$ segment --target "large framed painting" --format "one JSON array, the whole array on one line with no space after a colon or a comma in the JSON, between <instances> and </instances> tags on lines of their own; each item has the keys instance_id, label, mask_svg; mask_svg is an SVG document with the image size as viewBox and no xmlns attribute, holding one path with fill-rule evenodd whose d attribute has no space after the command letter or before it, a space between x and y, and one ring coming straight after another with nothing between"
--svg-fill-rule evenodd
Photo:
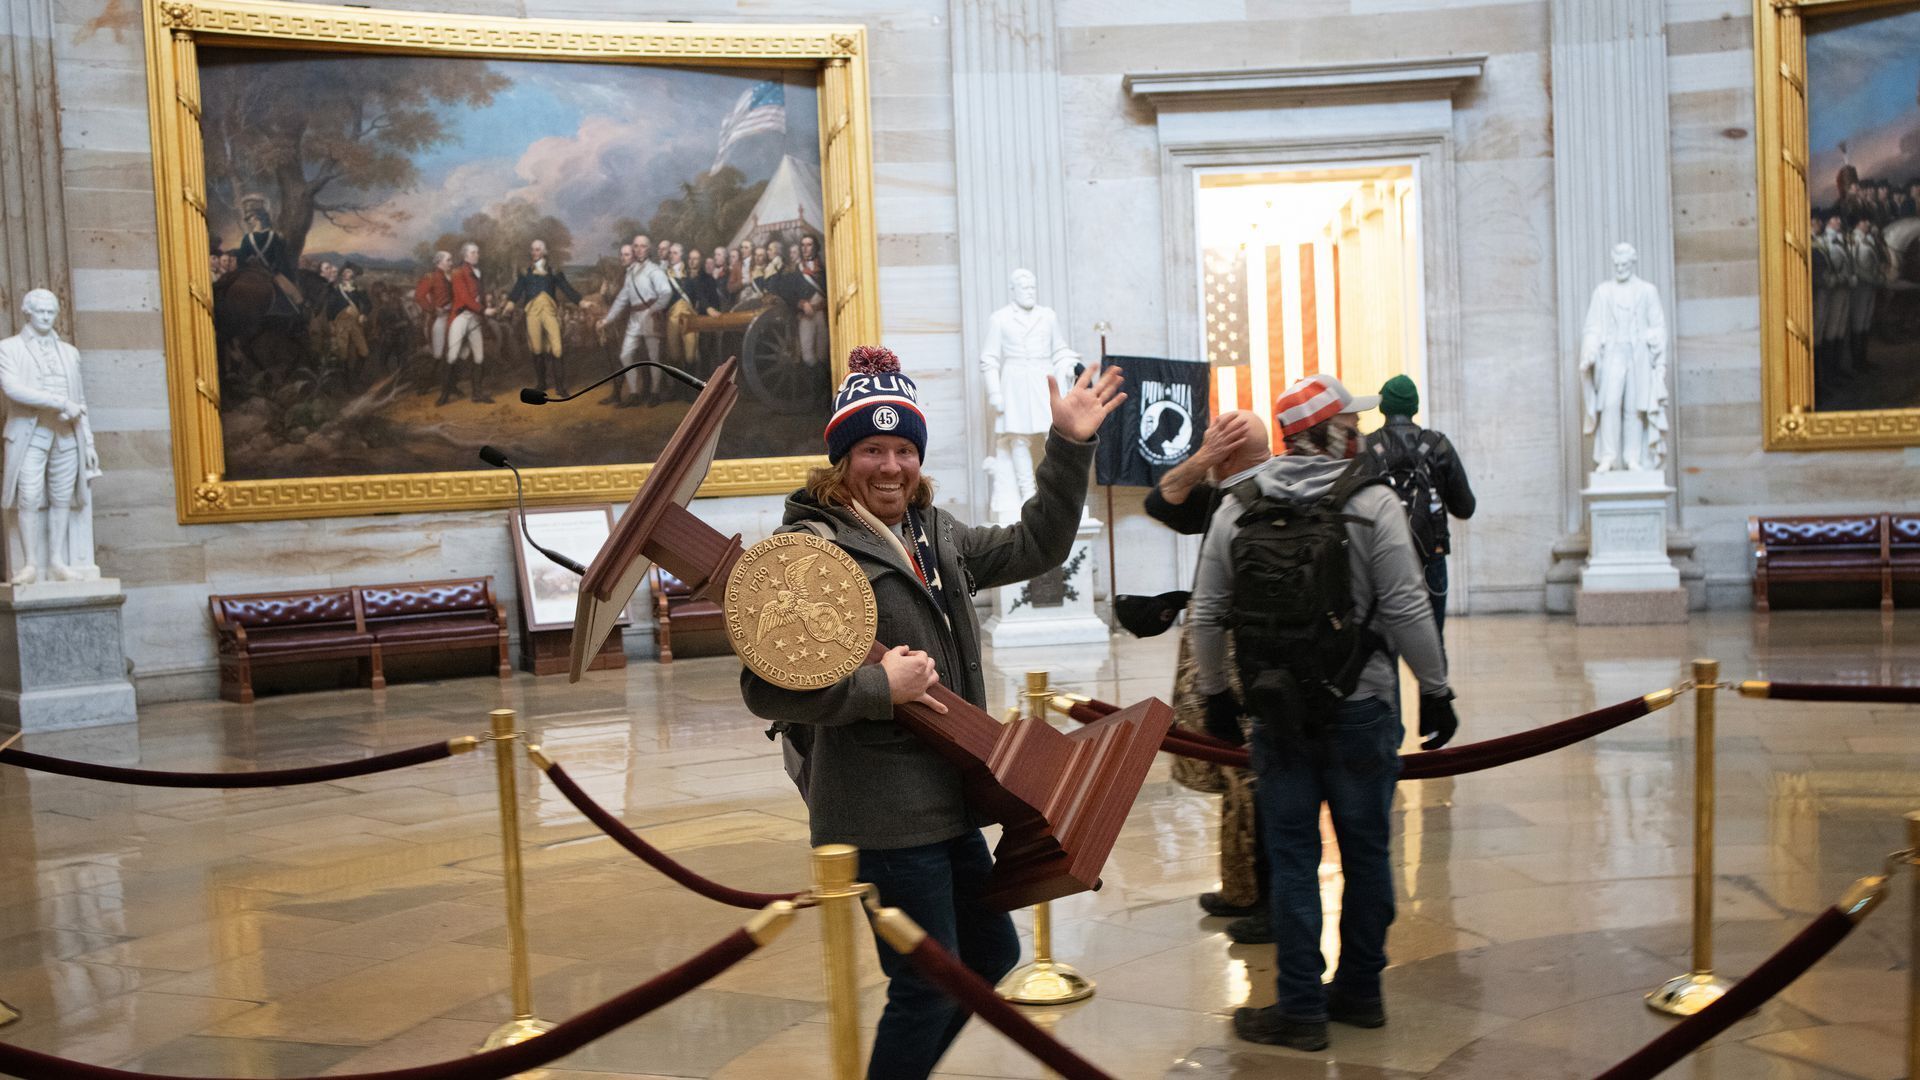
<instances>
[{"instance_id":1,"label":"large framed painting","mask_svg":"<svg viewBox=\"0 0 1920 1080\"><path fill-rule=\"evenodd\" d=\"M1900 0L1771 0L1755 5L1762 279L1763 402L1766 446L1772 450L1920 446L1920 1Z\"/></svg>"},{"instance_id":2,"label":"large framed painting","mask_svg":"<svg viewBox=\"0 0 1920 1080\"><path fill-rule=\"evenodd\" d=\"M878 340L865 31L859 26L543 21L240 0L148 3L147 39L164 315L179 517L186 523L482 508L512 503L512 478L479 462L477 448L491 442L524 466L529 503L614 502L630 497L690 403L694 391L647 368L568 402L527 406L519 390L578 391L633 360L656 360L701 376L737 354L744 392L701 494L791 491L821 459L820 426L849 344Z\"/></svg>"}]
</instances>

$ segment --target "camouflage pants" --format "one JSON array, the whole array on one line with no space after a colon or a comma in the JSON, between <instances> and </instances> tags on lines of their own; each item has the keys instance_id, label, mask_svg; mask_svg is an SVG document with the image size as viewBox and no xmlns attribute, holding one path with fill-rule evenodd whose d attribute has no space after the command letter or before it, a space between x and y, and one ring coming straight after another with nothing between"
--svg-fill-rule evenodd
<instances>
[{"instance_id":1,"label":"camouflage pants","mask_svg":"<svg viewBox=\"0 0 1920 1080\"><path fill-rule=\"evenodd\" d=\"M1172 768L1173 779L1194 791L1222 794L1219 842L1222 899L1233 905L1251 905L1262 895L1255 870L1257 850L1254 821L1254 774L1248 770L1176 756ZM1182 626L1173 696L1176 728L1205 733L1206 698L1195 689L1196 665L1192 656L1190 624ZM1238 693L1238 677L1229 638L1226 662L1230 686Z\"/></svg>"}]
</instances>

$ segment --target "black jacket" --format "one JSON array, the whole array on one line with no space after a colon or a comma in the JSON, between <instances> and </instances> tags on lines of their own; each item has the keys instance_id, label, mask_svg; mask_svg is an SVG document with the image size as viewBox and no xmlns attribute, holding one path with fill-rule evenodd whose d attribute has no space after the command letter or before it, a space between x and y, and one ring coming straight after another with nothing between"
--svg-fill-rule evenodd
<instances>
[{"instance_id":1,"label":"black jacket","mask_svg":"<svg viewBox=\"0 0 1920 1080\"><path fill-rule=\"evenodd\" d=\"M1221 500L1221 492L1209 482L1194 484L1183 503L1173 504L1164 499L1158 484L1151 490L1145 501L1144 510L1148 515L1181 535L1199 535L1204 533Z\"/></svg>"},{"instance_id":2,"label":"black jacket","mask_svg":"<svg viewBox=\"0 0 1920 1080\"><path fill-rule=\"evenodd\" d=\"M1412 455L1423 434L1428 436L1432 445L1427 455L1434 493L1438 496L1446 512L1435 519L1436 542L1442 555L1449 553L1451 546L1448 516L1465 520L1473 517L1477 504L1464 469L1447 437L1439 432L1429 432L1407 417L1390 415L1385 425L1365 437L1361 452L1378 472L1382 458L1393 461ZM1375 452L1376 445L1383 447L1384 453Z\"/></svg>"}]
</instances>

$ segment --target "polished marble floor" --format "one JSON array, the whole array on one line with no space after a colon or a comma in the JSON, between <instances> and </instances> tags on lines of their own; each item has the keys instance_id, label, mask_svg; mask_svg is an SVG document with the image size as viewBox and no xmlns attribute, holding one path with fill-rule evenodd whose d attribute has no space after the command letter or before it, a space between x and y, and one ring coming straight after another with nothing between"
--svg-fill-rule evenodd
<instances>
[{"instance_id":1,"label":"polished marble floor","mask_svg":"<svg viewBox=\"0 0 1920 1080\"><path fill-rule=\"evenodd\" d=\"M93 1063L160 1073L303 1077L407 1066L464 1054L508 1014L506 935L492 763L475 754L399 772L301 789L223 792L135 789L0 769L0 996L25 1013L0 1039ZM1055 904L1056 953L1097 979L1096 997L1043 1017L1062 1037L1117 1077L1588 1078L1667 1026L1640 1003L1644 991L1687 966L1692 714L1675 707L1555 755L1456 779L1403 784L1395 811L1402 901L1386 980L1391 1023L1378 1032L1338 1028L1327 1054L1300 1054L1236 1042L1227 1018L1236 1005L1271 1001L1271 948L1234 946L1192 900L1215 883L1216 800L1175 786L1157 764L1109 864L1105 889ZM508 706L600 801L673 855L727 884L771 891L807 883L805 814L759 724L737 705L735 662L723 657L595 674L572 688L561 679L468 680L145 708L139 726L29 738L33 751L156 768L265 768L330 761L480 730L490 709ZM1920 709L1746 701L1723 695L1718 745L1717 968L1741 974L1902 842L1902 813L1920 807ZM1708 615L1682 627L1576 629L1569 621L1520 616L1459 619L1448 626L1465 740L1512 732L1680 681L1689 656L1719 657L1729 678L1920 682L1920 619L1835 612ZM599 836L529 767L521 777L536 1012L561 1019L668 968L739 924L743 914L678 889ZM817 924L806 918L772 947L673 1005L563 1060L549 1077L803 1078L827 1075ZM1809 976L1668 1075L1697 1078L1893 1078L1904 1072L1908 901L1904 886ZM1170 638L1060 656L997 656L999 705L1029 666L1112 701L1166 692ZM942 1076L1028 1078L1047 1074L1004 1039L974 1024L945 1061ZM862 950L869 1026L882 988L870 949ZM1330 907L1338 904L1338 853L1322 868Z\"/></svg>"}]
</instances>

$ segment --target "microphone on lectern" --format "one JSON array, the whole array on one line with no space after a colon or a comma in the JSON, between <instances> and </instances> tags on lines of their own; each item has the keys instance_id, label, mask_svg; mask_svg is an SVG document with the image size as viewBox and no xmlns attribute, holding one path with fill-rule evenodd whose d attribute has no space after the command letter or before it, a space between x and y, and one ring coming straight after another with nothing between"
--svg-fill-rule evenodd
<instances>
[{"instance_id":1,"label":"microphone on lectern","mask_svg":"<svg viewBox=\"0 0 1920 1080\"><path fill-rule=\"evenodd\" d=\"M586 568L576 561L541 544L533 538L528 527L528 517L525 510L522 478L517 469L503 453L490 445L480 448L479 456L486 464L497 468L504 467L512 470L522 533L530 546L554 563L579 575L584 575Z\"/></svg>"},{"instance_id":2,"label":"microphone on lectern","mask_svg":"<svg viewBox=\"0 0 1920 1080\"><path fill-rule=\"evenodd\" d=\"M528 387L520 389L519 396L523 403L531 405L542 405L552 402L563 402L579 397L627 373L643 367L652 367L660 369L671 377L697 391L705 388L706 382L679 368L655 361L645 360L632 363L573 393L561 395L549 395L544 389Z\"/></svg>"}]
</instances>

